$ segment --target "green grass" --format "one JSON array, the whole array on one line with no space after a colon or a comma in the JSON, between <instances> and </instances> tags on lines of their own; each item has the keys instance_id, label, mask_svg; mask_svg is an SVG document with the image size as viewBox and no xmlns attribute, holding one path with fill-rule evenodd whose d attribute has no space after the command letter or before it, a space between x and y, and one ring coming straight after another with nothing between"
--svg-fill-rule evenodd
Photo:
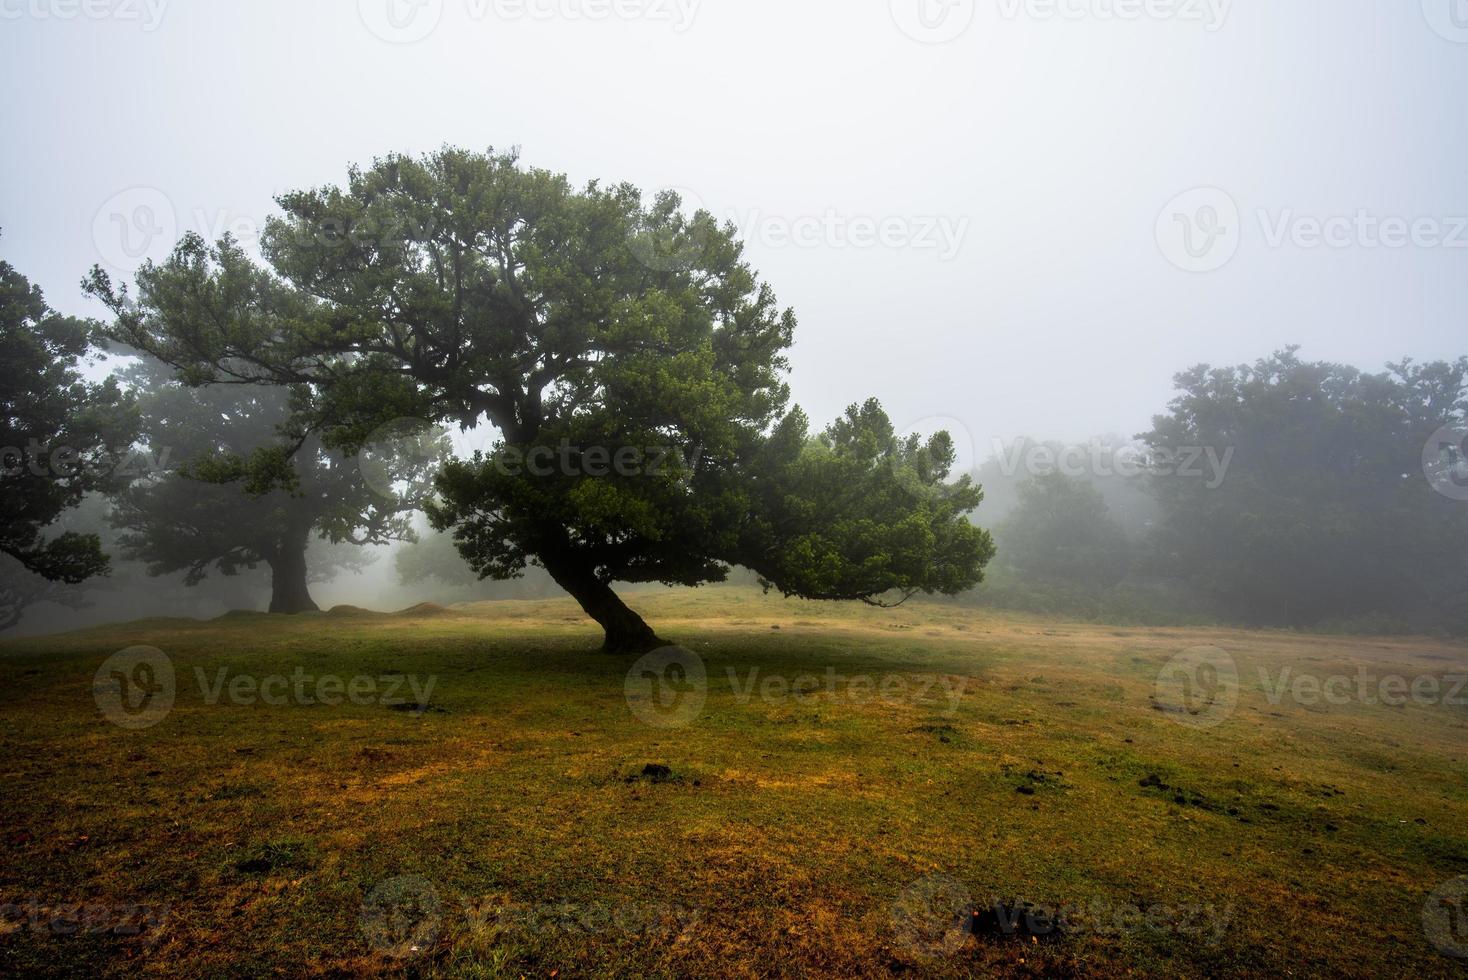
<instances>
[{"instance_id":1,"label":"green grass","mask_svg":"<svg viewBox=\"0 0 1468 980\"><path fill-rule=\"evenodd\" d=\"M707 702L686 728L653 728L634 715L624 684L632 660L593 653L598 638L570 602L500 603L395 616L348 612L288 618L238 613L210 622L152 620L0 645L0 726L5 794L0 904L22 907L0 922L0 974L92 976L420 975L424 976L825 975L1460 975L1461 966L1428 944L1420 911L1433 888L1468 871L1468 712L1463 707L1270 704L1257 671L1429 674L1468 673L1468 646L1439 640L1067 624L917 602L895 610L789 602L731 588L638 595L635 603L663 633L707 664ZM1136 925L1043 938L978 937L945 954L897 906L943 882L984 906L993 898L1118 913L1147 908L1157 923L1220 921L1204 933ZM435 679L427 713L372 704L208 703L194 672L225 674ZM1157 673L1177 651L1214 643L1238 660L1244 682L1237 711L1213 730L1182 726L1151 703ZM177 703L155 726L127 731L103 718L93 678L107 657L137 643L162 649L177 672ZM761 698L764 680L828 673L906 678L903 696ZM85 915L89 926L59 933L43 919ZM114 929L150 915L164 922L132 936Z\"/></svg>"}]
</instances>

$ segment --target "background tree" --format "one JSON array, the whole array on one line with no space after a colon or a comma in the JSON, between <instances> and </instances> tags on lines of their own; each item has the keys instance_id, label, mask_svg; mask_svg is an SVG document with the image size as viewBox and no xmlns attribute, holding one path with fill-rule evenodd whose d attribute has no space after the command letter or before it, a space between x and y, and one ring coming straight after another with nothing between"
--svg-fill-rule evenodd
<instances>
[{"instance_id":1,"label":"background tree","mask_svg":"<svg viewBox=\"0 0 1468 980\"><path fill-rule=\"evenodd\" d=\"M1124 529L1110 517L1105 499L1088 481L1054 472L1030 478L1018 485L1019 503L995 532L1001 563L1020 578L1043 583L1098 589L1109 587L1124 578L1129 571L1131 546Z\"/></svg>"},{"instance_id":2,"label":"background tree","mask_svg":"<svg viewBox=\"0 0 1468 980\"><path fill-rule=\"evenodd\" d=\"M514 156L446 149L421 160L392 155L350 175L346 186L286 194L261 243L275 274L257 267L234 243L186 239L167 262L140 270L136 307L97 270L88 284L115 311L114 335L177 366L194 382L246 377L311 387L296 424L351 452L391 416L495 426L502 438L492 451L446 466L430 516L438 528L452 528L465 558L481 576L508 579L537 563L605 629L607 650L642 650L663 642L610 588L614 580L692 585L725 579L731 564L746 565L788 595L878 601L891 592L956 592L978 582L993 542L963 517L982 497L966 476L946 484L953 451L945 436L926 447L898 439L873 401L812 440L782 378L796 320L744 263L732 226L721 227L705 212L686 217L675 194L661 194L648 206L631 186L573 188L564 176L520 167Z\"/></svg>"},{"instance_id":3,"label":"background tree","mask_svg":"<svg viewBox=\"0 0 1468 980\"><path fill-rule=\"evenodd\" d=\"M1468 626L1468 510L1464 502L1435 491L1424 473L1423 456L1431 435L1446 424L1462 426L1468 401L1468 359L1419 365L1405 362L1371 375L1341 364L1304 362L1292 347L1251 365L1215 369L1199 366L1177 376L1178 396L1145 436L1159 470L1148 482L1162 509L1156 539L1158 558L1170 573L1209 594L1226 615L1256 622L1298 626L1376 612L1416 626ZM1221 485L1210 488L1208 476L1184 473L1178 464L1193 447L1213 448L1217 456L1234 453Z\"/></svg>"},{"instance_id":4,"label":"background tree","mask_svg":"<svg viewBox=\"0 0 1468 980\"><path fill-rule=\"evenodd\" d=\"M326 450L316 436L291 431L287 389L270 385L222 384L192 387L174 381L161 363L144 359L123 373L139 393L144 444L155 458L175 463L133 483L114 497L113 525L123 530L120 540L124 556L145 562L151 576L182 572L188 585L196 585L213 569L228 577L263 564L271 570L270 612L297 613L316 609L308 584L340 568L360 568L369 557L354 546L383 543L410 535L409 519L395 483L423 476L417 470L393 472L381 480L366 480L360 462ZM345 547L309 550L314 537ZM314 569L308 561L308 551L317 561Z\"/></svg>"},{"instance_id":5,"label":"background tree","mask_svg":"<svg viewBox=\"0 0 1468 980\"><path fill-rule=\"evenodd\" d=\"M50 583L76 583L107 572L108 560L96 535L68 531L48 536L47 531L69 510L76 507L87 494L112 487L137 427L133 406L112 378L96 384L85 380L80 370L93 350L90 324L51 311L41 291L6 262L0 262L0 427L0 550L22 569ZM14 595L35 597L51 590L24 580L13 565L9 573Z\"/></svg>"}]
</instances>

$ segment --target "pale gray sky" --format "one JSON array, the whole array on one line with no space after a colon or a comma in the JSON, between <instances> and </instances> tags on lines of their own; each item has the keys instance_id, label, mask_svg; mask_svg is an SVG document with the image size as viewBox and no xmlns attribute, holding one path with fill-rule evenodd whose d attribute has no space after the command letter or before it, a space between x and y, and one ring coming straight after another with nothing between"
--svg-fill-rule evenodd
<instances>
[{"instance_id":1,"label":"pale gray sky","mask_svg":"<svg viewBox=\"0 0 1468 980\"><path fill-rule=\"evenodd\" d=\"M1468 351L1461 315L1468 306L1468 0L526 0L0 0L0 63L7 89L0 253L43 286L58 309L94 313L76 284L94 261L125 268L139 248L160 257L181 230L251 235L284 189L342 180L347 165L390 151L521 146L525 162L591 178L675 187L747 230L750 260L801 318L791 375L797 398L820 423L851 401L878 394L897 423L939 418L987 452L992 437L1138 432L1169 398L1171 374L1195 362L1233 363L1299 342L1307 355L1379 368L1386 359L1451 357Z\"/></svg>"}]
</instances>

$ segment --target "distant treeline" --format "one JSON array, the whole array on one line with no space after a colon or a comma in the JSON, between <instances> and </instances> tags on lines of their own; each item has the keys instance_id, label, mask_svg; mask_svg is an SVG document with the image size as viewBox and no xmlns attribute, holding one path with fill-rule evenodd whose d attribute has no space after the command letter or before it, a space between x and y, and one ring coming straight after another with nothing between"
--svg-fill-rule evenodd
<instances>
[{"instance_id":1,"label":"distant treeline","mask_svg":"<svg viewBox=\"0 0 1468 980\"><path fill-rule=\"evenodd\" d=\"M1227 368L1197 367L1176 376L1177 397L1134 442L1104 437L1082 447L1020 439L979 469L987 500L974 518L993 528L1000 551L985 583L964 599L998 606L1108 621L1160 623L1213 621L1249 625L1369 632L1468 631L1468 467L1464 460L1467 359L1418 365L1407 361L1372 375L1341 364L1305 362L1290 348L1252 365Z\"/></svg>"}]
</instances>

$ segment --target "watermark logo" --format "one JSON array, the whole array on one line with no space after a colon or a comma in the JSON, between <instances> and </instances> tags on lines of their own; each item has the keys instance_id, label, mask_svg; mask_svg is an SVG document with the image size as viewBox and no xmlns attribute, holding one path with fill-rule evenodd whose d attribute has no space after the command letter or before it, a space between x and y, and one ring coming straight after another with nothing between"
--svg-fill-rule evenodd
<instances>
[{"instance_id":1,"label":"watermark logo","mask_svg":"<svg viewBox=\"0 0 1468 980\"><path fill-rule=\"evenodd\" d=\"M975 18L976 0L890 0L891 15L898 28L911 39L926 44L942 44L958 38L968 30Z\"/></svg>"},{"instance_id":2,"label":"watermark logo","mask_svg":"<svg viewBox=\"0 0 1468 980\"><path fill-rule=\"evenodd\" d=\"M1179 723L1196 728L1211 728L1221 724L1231 716L1237 705L1239 693L1239 675L1237 665L1232 656L1220 648L1213 646L1196 646L1181 652L1168 661L1156 678L1153 701L1155 707Z\"/></svg>"},{"instance_id":3,"label":"watermark logo","mask_svg":"<svg viewBox=\"0 0 1468 980\"><path fill-rule=\"evenodd\" d=\"M375 951L403 962L430 952L449 922L456 934L462 933L497 942L508 936L605 936L665 938L681 935L702 922L704 910L673 903L615 899L557 900L524 903L505 895L468 896L448 887L442 894L430 880L418 874L385 880L374 887L361 904L360 931Z\"/></svg>"},{"instance_id":4,"label":"watermark logo","mask_svg":"<svg viewBox=\"0 0 1468 980\"><path fill-rule=\"evenodd\" d=\"M628 231L628 245L635 259L646 268L655 272L685 272L694 268L701 259L708 241L707 228L696 223L698 212L705 210L701 198L688 187L672 187L663 191L663 195L671 194L677 197L679 210L684 219L678 228L655 225L645 220Z\"/></svg>"},{"instance_id":5,"label":"watermark logo","mask_svg":"<svg viewBox=\"0 0 1468 980\"><path fill-rule=\"evenodd\" d=\"M921 959L935 959L959 953L972 935L987 940L1013 939L1029 943L1065 935L1073 936L1174 935L1192 937L1211 947L1222 943L1235 913L1233 904L1145 904L1099 900L1055 904L993 897L981 904L974 903L966 886L946 874L929 874L908 886L893 905L892 921L897 941L910 953Z\"/></svg>"},{"instance_id":6,"label":"watermark logo","mask_svg":"<svg viewBox=\"0 0 1468 980\"><path fill-rule=\"evenodd\" d=\"M932 436L939 432L947 432L952 442L955 458L949 470L949 481L964 475L971 475L978 469L977 440L965 422L955 417L934 415L919 419L894 429L900 438L910 433L918 435L925 447Z\"/></svg>"},{"instance_id":7,"label":"watermark logo","mask_svg":"<svg viewBox=\"0 0 1468 980\"><path fill-rule=\"evenodd\" d=\"M437 939L443 917L443 907L437 891L428 879L420 875L409 875L386 880L375 886L362 903L360 921L362 933L374 949L394 959L409 959L430 948Z\"/></svg>"},{"instance_id":8,"label":"watermark logo","mask_svg":"<svg viewBox=\"0 0 1468 980\"><path fill-rule=\"evenodd\" d=\"M1438 493L1456 501L1468 501L1468 422L1443 427L1433 434L1424 447L1422 457L1423 471L1432 487Z\"/></svg>"},{"instance_id":9,"label":"watermark logo","mask_svg":"<svg viewBox=\"0 0 1468 980\"><path fill-rule=\"evenodd\" d=\"M380 426L368 438L357 458L358 466L364 483L376 494L385 500L419 506L432 495L433 476L448 450L449 438L447 428L416 418L399 418Z\"/></svg>"},{"instance_id":10,"label":"watermark logo","mask_svg":"<svg viewBox=\"0 0 1468 980\"><path fill-rule=\"evenodd\" d=\"M1292 208L1254 208L1247 224L1235 200L1223 190L1209 187L1188 191L1171 200L1158 217L1155 234L1162 254L1174 265L1189 272L1213 272L1230 262L1241 246L1247 226L1257 223L1259 239L1267 249L1329 250L1468 250L1468 216L1383 214L1365 208L1326 214L1302 213Z\"/></svg>"},{"instance_id":11,"label":"watermark logo","mask_svg":"<svg viewBox=\"0 0 1468 980\"><path fill-rule=\"evenodd\" d=\"M105 660L94 676L93 691L98 708L106 719L119 727L130 730L146 729L162 721L172 709L176 694L176 677L171 659L156 647L140 645L121 650Z\"/></svg>"},{"instance_id":12,"label":"watermark logo","mask_svg":"<svg viewBox=\"0 0 1468 980\"><path fill-rule=\"evenodd\" d=\"M961 882L945 874L930 874L910 884L894 902L891 915L894 934L901 946L917 957L931 959L953 955L960 950L971 934L973 919L973 903L969 891Z\"/></svg>"},{"instance_id":13,"label":"watermark logo","mask_svg":"<svg viewBox=\"0 0 1468 980\"><path fill-rule=\"evenodd\" d=\"M1238 251L1241 238L1241 218L1238 205L1228 193L1216 187L1200 187L1176 195L1163 209L1156 220L1155 237L1160 250L1167 260L1184 271L1199 273L1215 271L1228 264Z\"/></svg>"},{"instance_id":14,"label":"watermark logo","mask_svg":"<svg viewBox=\"0 0 1468 980\"><path fill-rule=\"evenodd\" d=\"M1422 9L1428 23L1433 31L1448 41L1461 44L1468 44L1468 0L1422 0Z\"/></svg>"},{"instance_id":15,"label":"watermark logo","mask_svg":"<svg viewBox=\"0 0 1468 980\"><path fill-rule=\"evenodd\" d=\"M382 706L420 716L429 711L437 677L395 674L346 676L307 674L305 668L297 665L292 673L267 675L231 674L228 667L220 667L211 675L201 666L192 671L202 700L206 705L331 706ZM94 696L104 718L125 729L143 729L157 724L174 708L177 691L176 671L170 658L156 647L135 645L110 656L97 671L93 685Z\"/></svg>"},{"instance_id":16,"label":"watermark logo","mask_svg":"<svg viewBox=\"0 0 1468 980\"><path fill-rule=\"evenodd\" d=\"M1436 950L1446 956L1462 960L1468 960L1468 877L1460 877L1445 883L1428 896L1422 910L1422 921L1427 938Z\"/></svg>"},{"instance_id":17,"label":"watermark logo","mask_svg":"<svg viewBox=\"0 0 1468 980\"><path fill-rule=\"evenodd\" d=\"M176 209L167 195L157 188L139 186L122 191L108 199L96 212L93 222L93 242L98 254L105 264L122 273L132 276L159 246L171 247L178 237L178 219Z\"/></svg>"},{"instance_id":18,"label":"watermark logo","mask_svg":"<svg viewBox=\"0 0 1468 980\"><path fill-rule=\"evenodd\" d=\"M1267 701L1277 707L1288 697L1296 704L1312 708L1323 704L1342 706L1354 703L1366 706L1402 707L1410 703L1420 707L1468 707L1468 674L1421 674L1410 678L1400 674L1377 675L1366 666L1359 667L1354 675L1339 674L1323 676L1308 673L1296 674L1293 667L1286 665L1273 677L1264 667L1259 667L1259 680Z\"/></svg>"},{"instance_id":19,"label":"watermark logo","mask_svg":"<svg viewBox=\"0 0 1468 980\"><path fill-rule=\"evenodd\" d=\"M358 0L358 11L360 19L370 32L381 40L394 44L409 44L418 42L429 36L438 26L443 16L444 0Z\"/></svg>"},{"instance_id":20,"label":"watermark logo","mask_svg":"<svg viewBox=\"0 0 1468 980\"><path fill-rule=\"evenodd\" d=\"M628 671L624 684L626 702L635 717L647 725L659 728L676 728L688 726L701 714L707 697L708 688L706 667L700 655L679 646L665 646L640 657Z\"/></svg>"}]
</instances>

